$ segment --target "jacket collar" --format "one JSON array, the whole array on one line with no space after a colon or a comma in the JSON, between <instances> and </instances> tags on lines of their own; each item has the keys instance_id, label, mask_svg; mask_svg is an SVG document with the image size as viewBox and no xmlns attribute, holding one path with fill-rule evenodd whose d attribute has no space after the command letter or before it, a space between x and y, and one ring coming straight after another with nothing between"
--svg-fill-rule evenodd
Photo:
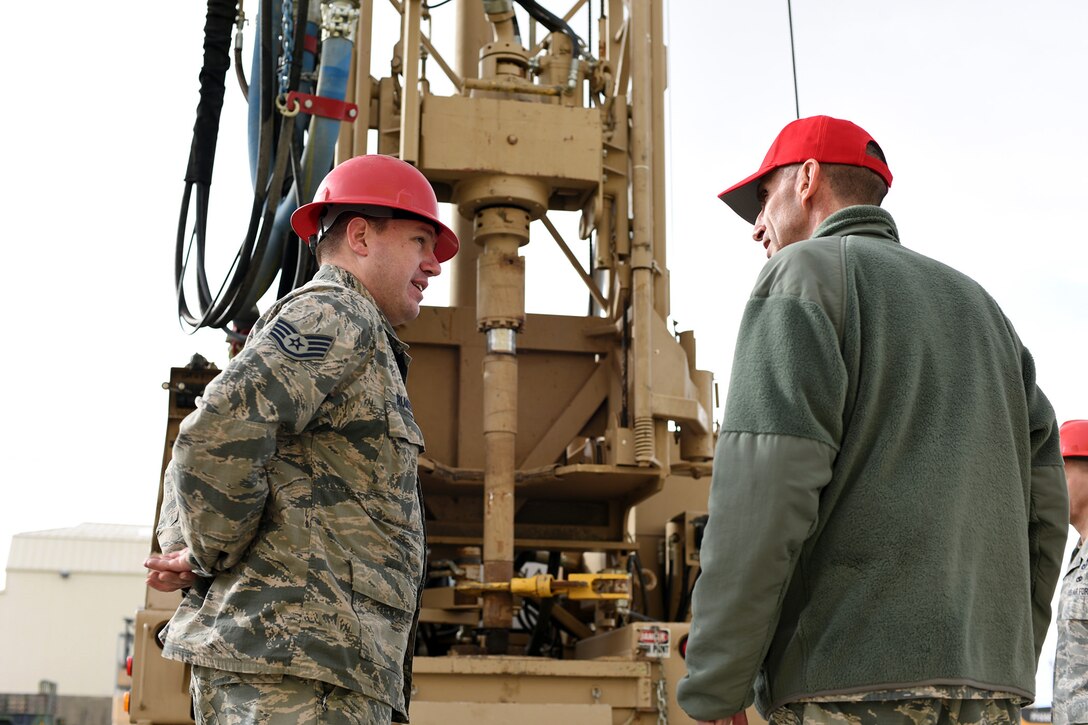
<instances>
[{"instance_id":1,"label":"jacket collar","mask_svg":"<svg viewBox=\"0 0 1088 725\"><path fill-rule=\"evenodd\" d=\"M409 346L400 340L386 316L377 305L372 295L360 281L350 272L338 266L331 264L323 264L314 276L314 280L318 280L343 286L366 298L378 313L393 351L403 379L406 379L408 367L412 358L407 353Z\"/></svg>"},{"instance_id":2,"label":"jacket collar","mask_svg":"<svg viewBox=\"0 0 1088 725\"><path fill-rule=\"evenodd\" d=\"M335 265L326 263L320 267L313 279L332 283L346 287L367 298L373 303L374 301L371 295L357 278L345 269Z\"/></svg>"},{"instance_id":3,"label":"jacket collar","mask_svg":"<svg viewBox=\"0 0 1088 725\"><path fill-rule=\"evenodd\" d=\"M841 209L828 216L817 228L813 234L813 238L854 235L883 238L899 243L899 234L892 216L881 207L869 205L857 205Z\"/></svg>"}]
</instances>

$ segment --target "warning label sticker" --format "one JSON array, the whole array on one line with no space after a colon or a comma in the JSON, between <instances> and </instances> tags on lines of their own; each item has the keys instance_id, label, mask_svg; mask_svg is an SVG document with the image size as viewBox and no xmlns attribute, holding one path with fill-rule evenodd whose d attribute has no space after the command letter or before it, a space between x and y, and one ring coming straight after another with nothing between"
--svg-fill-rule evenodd
<instances>
[{"instance_id":1,"label":"warning label sticker","mask_svg":"<svg viewBox=\"0 0 1088 725\"><path fill-rule=\"evenodd\" d=\"M640 653L650 658L666 658L670 656L670 633L669 629L654 625L637 628L637 646Z\"/></svg>"}]
</instances>

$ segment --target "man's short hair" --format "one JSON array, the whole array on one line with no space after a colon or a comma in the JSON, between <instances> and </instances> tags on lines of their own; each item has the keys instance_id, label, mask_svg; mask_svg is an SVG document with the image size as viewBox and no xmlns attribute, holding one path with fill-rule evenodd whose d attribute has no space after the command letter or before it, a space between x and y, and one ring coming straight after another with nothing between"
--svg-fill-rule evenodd
<instances>
[{"instance_id":1,"label":"man's short hair","mask_svg":"<svg viewBox=\"0 0 1088 725\"><path fill-rule=\"evenodd\" d=\"M820 165L825 169L831 190L840 200L852 204L880 205L888 192L888 185L877 173L865 167L843 164L829 163ZM876 141L869 141L866 147L866 154L887 163L883 153Z\"/></svg>"},{"instance_id":2,"label":"man's short hair","mask_svg":"<svg viewBox=\"0 0 1088 725\"><path fill-rule=\"evenodd\" d=\"M323 264L342 247L346 233L346 227L351 219L359 217L364 219L380 233L384 230L389 222L389 218L372 217L357 213L346 212L341 214L323 236L316 246L315 253L316 260L319 265Z\"/></svg>"}]
</instances>

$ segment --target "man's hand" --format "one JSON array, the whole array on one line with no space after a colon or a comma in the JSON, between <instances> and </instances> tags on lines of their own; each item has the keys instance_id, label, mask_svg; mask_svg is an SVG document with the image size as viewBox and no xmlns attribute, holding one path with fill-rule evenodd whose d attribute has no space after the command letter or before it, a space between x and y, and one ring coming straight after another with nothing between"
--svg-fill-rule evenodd
<instances>
[{"instance_id":1,"label":"man's hand","mask_svg":"<svg viewBox=\"0 0 1088 725\"><path fill-rule=\"evenodd\" d=\"M748 722L746 712L743 710L729 717L721 719L708 721L704 720L697 720L697 725L748 725Z\"/></svg>"},{"instance_id":2,"label":"man's hand","mask_svg":"<svg viewBox=\"0 0 1088 725\"><path fill-rule=\"evenodd\" d=\"M189 548L187 547L178 551L167 554L154 554L144 561L144 565L149 571L145 583L152 588L164 592L171 592L191 586L196 578L188 562Z\"/></svg>"}]
</instances>

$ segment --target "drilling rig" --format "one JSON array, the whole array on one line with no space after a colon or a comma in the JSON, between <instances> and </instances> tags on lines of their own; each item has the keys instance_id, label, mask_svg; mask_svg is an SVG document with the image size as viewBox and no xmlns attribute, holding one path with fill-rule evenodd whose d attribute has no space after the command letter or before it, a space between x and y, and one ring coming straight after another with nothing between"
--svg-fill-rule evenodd
<instances>
[{"instance_id":1,"label":"drilling rig","mask_svg":"<svg viewBox=\"0 0 1088 725\"><path fill-rule=\"evenodd\" d=\"M665 234L665 53L662 0L578 0L561 15L532 0L456 0L440 17L454 22L455 51L448 53L425 31L440 20L436 2L389 0L400 21L395 35L376 32L373 0L263 1L258 24L275 43L258 44L247 98L260 124L280 129L259 137L254 176L259 210L239 257L239 283L214 300L201 285L200 309L193 313L179 289L181 319L243 337L255 303L278 273L282 293L314 273L307 251L280 221L306 200L332 164L369 152L393 155L420 168L450 212L462 249L450 264L450 305L422 308L418 318L396 330L413 355L408 391L427 445L418 467L423 489L430 564L413 670L412 723L691 723L675 702L675 685L684 674L683 653L715 439L713 375L696 367L695 333L669 331L669 275ZM160 658L156 635L176 608L179 597L150 590L138 614L129 715L132 723L191 723L186 666ZM584 316L528 313L525 305L526 245L556 245L571 264L570 277L555 281L556 294L585 296ZM200 363L171 370L164 469L179 423L216 370ZM205 206L211 164L198 158L195 137L179 239L179 258L190 196ZM209 11L208 27L241 27L241 9L229 2ZM389 76L372 75L372 57L389 57ZM258 68L272 68L279 82L258 83Z\"/></svg>"}]
</instances>

